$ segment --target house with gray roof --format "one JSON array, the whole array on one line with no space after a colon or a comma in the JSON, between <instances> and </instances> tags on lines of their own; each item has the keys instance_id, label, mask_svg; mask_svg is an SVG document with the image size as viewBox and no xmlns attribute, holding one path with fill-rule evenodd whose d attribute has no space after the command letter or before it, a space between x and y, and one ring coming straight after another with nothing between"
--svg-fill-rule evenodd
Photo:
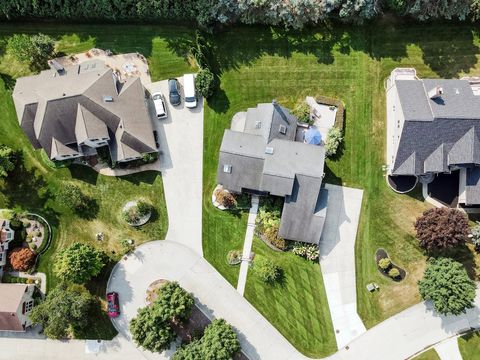
<instances>
[{"instance_id":1,"label":"house with gray roof","mask_svg":"<svg viewBox=\"0 0 480 360\"><path fill-rule=\"evenodd\" d=\"M480 205L480 98L477 84L467 79L419 79L414 69L394 69L387 81L387 161L389 183L394 188L407 178L418 180L424 184L435 182L441 174L458 174L458 204L469 206ZM400 192L406 192L413 187L408 186Z\"/></svg>"},{"instance_id":2,"label":"house with gray roof","mask_svg":"<svg viewBox=\"0 0 480 360\"><path fill-rule=\"evenodd\" d=\"M248 193L260 195L273 195L285 198L280 222L279 237L292 240L317 244L320 239L326 215L326 191L321 189L324 172L325 151L323 145L314 145L298 141L298 134L304 130L298 126L296 117L291 114L289 110L279 105L275 102L259 104L256 108L251 108L244 112L237 113L232 120L231 129L225 130L220 150L217 178L218 183L230 191L237 193Z\"/></svg>"},{"instance_id":3,"label":"house with gray roof","mask_svg":"<svg viewBox=\"0 0 480 360\"><path fill-rule=\"evenodd\" d=\"M139 77L131 78L121 81L116 77L115 73L100 60L90 60L77 65L66 67L60 71L55 69L46 70L37 75L18 78L13 94L13 98L19 123L35 149L42 148L51 160L63 160L96 155L96 148L108 146L113 162L125 162L141 158L144 154L156 152L156 148L151 120L145 98L145 91Z\"/></svg>"}]
</instances>

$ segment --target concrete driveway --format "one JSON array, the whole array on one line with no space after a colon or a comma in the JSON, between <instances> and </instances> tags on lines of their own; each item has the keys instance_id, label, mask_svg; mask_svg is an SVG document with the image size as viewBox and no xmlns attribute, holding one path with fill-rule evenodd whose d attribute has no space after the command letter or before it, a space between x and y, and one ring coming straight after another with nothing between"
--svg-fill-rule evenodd
<instances>
[{"instance_id":1,"label":"concrete driveway","mask_svg":"<svg viewBox=\"0 0 480 360\"><path fill-rule=\"evenodd\" d=\"M363 190L327 184L325 188L328 193L328 203L326 219L320 243L320 263L331 316L338 348L341 348L366 331L365 327L357 312L355 269L355 243L362 202Z\"/></svg>"},{"instance_id":2,"label":"concrete driveway","mask_svg":"<svg viewBox=\"0 0 480 360\"><path fill-rule=\"evenodd\" d=\"M203 149L203 99L199 99L196 108L192 109L185 108L183 98L181 105L175 107L168 102L168 87L167 80L146 84L146 89L152 93L158 91L163 93L168 112L168 118L159 121L152 113L154 128L158 132L160 148L160 162L169 219L169 225L167 239L186 245L202 256L202 193ZM153 113L153 104L149 108Z\"/></svg>"}]
</instances>

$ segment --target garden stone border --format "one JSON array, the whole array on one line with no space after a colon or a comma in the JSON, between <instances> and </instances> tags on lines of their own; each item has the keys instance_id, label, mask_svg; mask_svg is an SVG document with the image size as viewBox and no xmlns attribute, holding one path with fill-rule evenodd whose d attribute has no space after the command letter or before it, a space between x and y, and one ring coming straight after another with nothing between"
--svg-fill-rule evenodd
<instances>
[{"instance_id":1,"label":"garden stone border","mask_svg":"<svg viewBox=\"0 0 480 360\"><path fill-rule=\"evenodd\" d=\"M150 219L152 212L153 211L149 211L149 213L143 217L136 223L132 223L128 221L124 220L127 224L133 227L138 227L146 224ZM135 201L130 201L126 203L122 209L122 214L138 204L138 200L133 200Z\"/></svg>"},{"instance_id":2,"label":"garden stone border","mask_svg":"<svg viewBox=\"0 0 480 360\"><path fill-rule=\"evenodd\" d=\"M383 276L388 278L392 280L392 281L399 282L403 281L406 277L407 274L405 270L394 263L389 256L387 252L387 251L382 248L378 248L380 249L377 249L375 255L375 259L377 267L377 269ZM395 268L399 270L400 276L397 278L393 278L391 277L379 267L378 262L384 258L390 258L391 262L391 268Z\"/></svg>"}]
</instances>

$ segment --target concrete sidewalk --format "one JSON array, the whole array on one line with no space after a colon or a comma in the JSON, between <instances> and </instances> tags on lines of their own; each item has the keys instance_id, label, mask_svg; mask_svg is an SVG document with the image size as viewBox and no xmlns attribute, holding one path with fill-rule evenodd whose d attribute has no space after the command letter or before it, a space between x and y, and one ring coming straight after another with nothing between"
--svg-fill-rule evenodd
<instances>
[{"instance_id":1,"label":"concrete sidewalk","mask_svg":"<svg viewBox=\"0 0 480 360\"><path fill-rule=\"evenodd\" d=\"M458 342L458 338L455 336L434 346L434 348L441 360L462 360L462 356L460 352ZM480 358L480 353L479 356Z\"/></svg>"},{"instance_id":2,"label":"concrete sidewalk","mask_svg":"<svg viewBox=\"0 0 480 360\"><path fill-rule=\"evenodd\" d=\"M243 296L245 288L248 271L250 264L250 257L253 240L255 225L259 204L259 196L253 195L251 199L251 207L249 213L244 245L242 256L242 260L240 268L239 277L237 285L237 291Z\"/></svg>"},{"instance_id":3,"label":"concrete sidewalk","mask_svg":"<svg viewBox=\"0 0 480 360\"><path fill-rule=\"evenodd\" d=\"M325 189L328 195L327 215L320 243L320 263L327 297L338 348L341 348L366 331L365 327L357 312L356 301L355 256L355 243L362 202L363 192L362 190L326 184Z\"/></svg>"}]
</instances>

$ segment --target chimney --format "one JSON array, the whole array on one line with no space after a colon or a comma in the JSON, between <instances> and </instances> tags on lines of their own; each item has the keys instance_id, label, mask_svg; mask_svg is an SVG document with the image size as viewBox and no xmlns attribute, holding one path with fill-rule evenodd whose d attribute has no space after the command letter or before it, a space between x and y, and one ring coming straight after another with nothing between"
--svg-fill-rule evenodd
<instances>
[{"instance_id":1,"label":"chimney","mask_svg":"<svg viewBox=\"0 0 480 360\"><path fill-rule=\"evenodd\" d=\"M439 86L436 86L428 92L428 95L430 99L435 99L439 97L443 94L443 88Z\"/></svg>"}]
</instances>

